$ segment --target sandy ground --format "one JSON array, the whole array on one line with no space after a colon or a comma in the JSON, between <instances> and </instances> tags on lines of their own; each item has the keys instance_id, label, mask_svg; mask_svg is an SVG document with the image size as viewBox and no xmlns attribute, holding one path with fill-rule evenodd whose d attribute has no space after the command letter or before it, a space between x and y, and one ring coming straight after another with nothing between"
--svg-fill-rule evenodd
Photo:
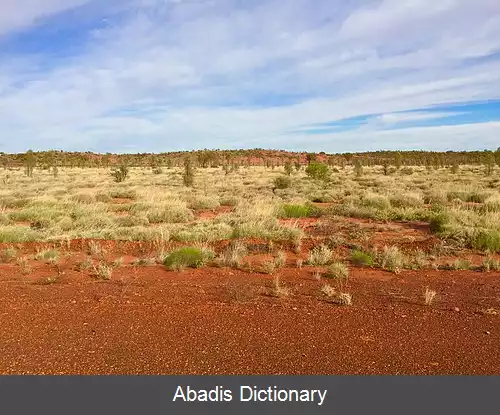
<instances>
[{"instance_id":1,"label":"sandy ground","mask_svg":"<svg viewBox=\"0 0 500 415\"><path fill-rule=\"evenodd\" d=\"M122 267L117 269L111 281L103 282L69 269L53 284L42 284L39 277L52 271L49 265L28 276L19 275L14 265L1 265L0 270L0 373L9 374L500 374L500 274L468 271L407 271L397 275L378 270L352 268L349 290L353 297L353 306L340 306L327 301L319 290L324 282L317 281L310 269L285 269L280 280L293 291L288 298L271 297L272 276L223 268L209 268L168 273L162 266ZM432 307L424 305L422 293L427 285L439 293Z\"/></svg>"}]
</instances>

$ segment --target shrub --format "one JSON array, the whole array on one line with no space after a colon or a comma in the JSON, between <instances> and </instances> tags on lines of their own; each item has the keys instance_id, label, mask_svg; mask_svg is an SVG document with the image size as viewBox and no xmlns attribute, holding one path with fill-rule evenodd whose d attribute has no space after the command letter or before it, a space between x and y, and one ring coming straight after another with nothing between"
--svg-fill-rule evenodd
<instances>
[{"instance_id":1,"label":"shrub","mask_svg":"<svg viewBox=\"0 0 500 415\"><path fill-rule=\"evenodd\" d=\"M289 296L291 292L288 288L281 284L279 277L280 276L276 276L273 280L273 295L280 298L287 297Z\"/></svg>"},{"instance_id":2,"label":"shrub","mask_svg":"<svg viewBox=\"0 0 500 415\"><path fill-rule=\"evenodd\" d=\"M424 292L424 303L429 306L432 305L433 302L437 294L436 291L432 290L430 290L427 286L426 289Z\"/></svg>"},{"instance_id":3,"label":"shrub","mask_svg":"<svg viewBox=\"0 0 500 415\"><path fill-rule=\"evenodd\" d=\"M120 199L135 199L137 198L137 194L135 190L131 189L118 189L110 192L109 195L111 198Z\"/></svg>"},{"instance_id":4,"label":"shrub","mask_svg":"<svg viewBox=\"0 0 500 415\"><path fill-rule=\"evenodd\" d=\"M328 278L334 279L342 281L347 281L347 280L349 276L349 270L346 264L339 262L338 262L331 264L328 268L327 273L324 275Z\"/></svg>"},{"instance_id":5,"label":"shrub","mask_svg":"<svg viewBox=\"0 0 500 415\"><path fill-rule=\"evenodd\" d=\"M285 252L283 251L279 251L277 255L274 259L274 263L276 268L281 268L285 266L287 257Z\"/></svg>"},{"instance_id":6,"label":"shrub","mask_svg":"<svg viewBox=\"0 0 500 415\"><path fill-rule=\"evenodd\" d=\"M323 163L317 162L310 162L305 171L308 177L311 177L312 179L319 180L325 180L328 178L329 174L329 169L327 165Z\"/></svg>"},{"instance_id":7,"label":"shrub","mask_svg":"<svg viewBox=\"0 0 500 415\"><path fill-rule=\"evenodd\" d=\"M352 295L349 293L339 293L336 300L337 304L342 305L351 306L352 304Z\"/></svg>"},{"instance_id":8,"label":"shrub","mask_svg":"<svg viewBox=\"0 0 500 415\"><path fill-rule=\"evenodd\" d=\"M500 261L495 259L490 256L483 261L483 267L482 265L483 270L488 272L492 270L497 271L499 271L500 269Z\"/></svg>"},{"instance_id":9,"label":"shrub","mask_svg":"<svg viewBox=\"0 0 500 415\"><path fill-rule=\"evenodd\" d=\"M332 251L325 245L321 245L313 248L310 252L308 260L308 264L317 266L321 266L326 265L331 262L332 258Z\"/></svg>"},{"instance_id":10,"label":"shrub","mask_svg":"<svg viewBox=\"0 0 500 415\"><path fill-rule=\"evenodd\" d=\"M382 268L396 273L400 272L404 268L405 264L405 258L404 254L400 251L398 247L394 246L389 247L385 246L380 256L380 264Z\"/></svg>"},{"instance_id":11,"label":"shrub","mask_svg":"<svg viewBox=\"0 0 500 415\"><path fill-rule=\"evenodd\" d=\"M350 260L356 265L361 266L372 266L373 264L373 259L370 253L358 250L354 250L351 254Z\"/></svg>"},{"instance_id":12,"label":"shrub","mask_svg":"<svg viewBox=\"0 0 500 415\"><path fill-rule=\"evenodd\" d=\"M242 258L248 253L247 248L244 242L239 240L231 242L227 247L223 253L223 254L219 256L218 260L220 265L232 267L239 267L241 263Z\"/></svg>"},{"instance_id":13,"label":"shrub","mask_svg":"<svg viewBox=\"0 0 500 415\"><path fill-rule=\"evenodd\" d=\"M320 209L311 204L283 204L282 209L281 216L285 218L292 218L313 217L319 217L322 213Z\"/></svg>"},{"instance_id":14,"label":"shrub","mask_svg":"<svg viewBox=\"0 0 500 415\"><path fill-rule=\"evenodd\" d=\"M172 205L168 205L162 208L157 208L147 212L147 217L148 221L152 224L165 223L183 223L188 222L194 219L194 213L185 206Z\"/></svg>"},{"instance_id":15,"label":"shrub","mask_svg":"<svg viewBox=\"0 0 500 415\"><path fill-rule=\"evenodd\" d=\"M95 200L98 202L103 202L105 203L111 201L111 196L105 193L99 193L95 195Z\"/></svg>"},{"instance_id":16,"label":"shrub","mask_svg":"<svg viewBox=\"0 0 500 415\"><path fill-rule=\"evenodd\" d=\"M472 262L466 259L457 259L452 263L451 268L454 270L470 270L472 266Z\"/></svg>"},{"instance_id":17,"label":"shrub","mask_svg":"<svg viewBox=\"0 0 500 415\"><path fill-rule=\"evenodd\" d=\"M363 167L361 161L358 159L357 159L354 164L354 170L356 177L360 178L363 174Z\"/></svg>"},{"instance_id":18,"label":"shrub","mask_svg":"<svg viewBox=\"0 0 500 415\"><path fill-rule=\"evenodd\" d=\"M112 177L113 177L115 182L121 182L125 181L128 176L129 172L128 166L122 165L117 168L114 168L111 172Z\"/></svg>"},{"instance_id":19,"label":"shrub","mask_svg":"<svg viewBox=\"0 0 500 415\"><path fill-rule=\"evenodd\" d=\"M52 264L57 262L59 258L59 253L57 250L53 249L46 249L48 250L44 250L37 253L36 258L38 260L42 260L48 263L52 263Z\"/></svg>"},{"instance_id":20,"label":"shrub","mask_svg":"<svg viewBox=\"0 0 500 415\"><path fill-rule=\"evenodd\" d=\"M414 172L412 168L407 166L408 167L404 167L400 169L400 173L406 175L412 175Z\"/></svg>"},{"instance_id":21,"label":"shrub","mask_svg":"<svg viewBox=\"0 0 500 415\"><path fill-rule=\"evenodd\" d=\"M390 207L390 203L386 196L374 194L370 194L361 199L359 203L362 206L367 207L371 207L382 210L389 209Z\"/></svg>"},{"instance_id":22,"label":"shrub","mask_svg":"<svg viewBox=\"0 0 500 415\"><path fill-rule=\"evenodd\" d=\"M290 177L284 176L278 176L280 177L276 177L273 182L274 188L275 189L285 189L290 187L292 183L292 181Z\"/></svg>"},{"instance_id":23,"label":"shrub","mask_svg":"<svg viewBox=\"0 0 500 415\"><path fill-rule=\"evenodd\" d=\"M149 223L147 217L143 216L120 216L115 219L117 226L122 227L147 226Z\"/></svg>"},{"instance_id":24,"label":"shrub","mask_svg":"<svg viewBox=\"0 0 500 415\"><path fill-rule=\"evenodd\" d=\"M85 193L81 193L79 194L78 194L71 196L71 200L79 203L86 204L91 204L95 202L97 200L90 194Z\"/></svg>"},{"instance_id":25,"label":"shrub","mask_svg":"<svg viewBox=\"0 0 500 415\"><path fill-rule=\"evenodd\" d=\"M422 205L423 204L423 200L417 195L406 194L404 195L397 195L390 198L390 203L393 207L397 208L418 207Z\"/></svg>"},{"instance_id":26,"label":"shrub","mask_svg":"<svg viewBox=\"0 0 500 415\"><path fill-rule=\"evenodd\" d=\"M186 267L197 268L204 266L208 261L214 258L214 252L208 249L193 247L183 247L170 252L165 258L163 262L166 267L171 270L180 270L186 268Z\"/></svg>"},{"instance_id":27,"label":"shrub","mask_svg":"<svg viewBox=\"0 0 500 415\"><path fill-rule=\"evenodd\" d=\"M336 295L336 291L335 288L327 284L326 284L322 286L321 291L321 292L329 298L331 298L335 296Z\"/></svg>"},{"instance_id":28,"label":"shrub","mask_svg":"<svg viewBox=\"0 0 500 415\"><path fill-rule=\"evenodd\" d=\"M163 173L163 171L161 167L153 167L152 169L152 173L158 175Z\"/></svg>"},{"instance_id":29,"label":"shrub","mask_svg":"<svg viewBox=\"0 0 500 415\"><path fill-rule=\"evenodd\" d=\"M482 229L475 232L470 242L471 247L475 249L486 250L492 252L500 252L500 231L493 229Z\"/></svg>"},{"instance_id":30,"label":"shrub","mask_svg":"<svg viewBox=\"0 0 500 415\"><path fill-rule=\"evenodd\" d=\"M0 262L4 263L8 263L15 259L17 255L17 250L12 247L8 247L0 251Z\"/></svg>"},{"instance_id":31,"label":"shrub","mask_svg":"<svg viewBox=\"0 0 500 415\"><path fill-rule=\"evenodd\" d=\"M95 277L102 280L110 280L112 276L113 271L113 267L110 265L100 262L97 267L93 266L93 272Z\"/></svg>"},{"instance_id":32,"label":"shrub","mask_svg":"<svg viewBox=\"0 0 500 415\"><path fill-rule=\"evenodd\" d=\"M443 233L447 230L450 220L450 219L449 215L444 212L440 212L431 217L431 218L429 222L429 228L432 233L438 234L438 235Z\"/></svg>"},{"instance_id":33,"label":"shrub","mask_svg":"<svg viewBox=\"0 0 500 415\"><path fill-rule=\"evenodd\" d=\"M219 199L215 197L203 196L196 196L191 199L188 204L189 208L196 210L209 209L214 209L219 207L220 205Z\"/></svg>"},{"instance_id":34,"label":"shrub","mask_svg":"<svg viewBox=\"0 0 500 415\"><path fill-rule=\"evenodd\" d=\"M476 203L484 203L491 195L492 194L486 193L481 193L473 192L468 195L466 200L467 202Z\"/></svg>"}]
</instances>

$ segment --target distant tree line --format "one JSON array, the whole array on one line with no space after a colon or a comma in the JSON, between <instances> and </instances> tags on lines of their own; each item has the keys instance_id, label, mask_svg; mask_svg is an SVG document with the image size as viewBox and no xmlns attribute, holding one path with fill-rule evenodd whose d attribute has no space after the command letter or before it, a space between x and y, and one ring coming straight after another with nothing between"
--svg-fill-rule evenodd
<instances>
[{"instance_id":1,"label":"distant tree line","mask_svg":"<svg viewBox=\"0 0 500 415\"><path fill-rule=\"evenodd\" d=\"M342 168L348 165L355 166L384 166L385 170L389 165L398 169L405 166L426 166L430 168L437 168L446 167L455 168L460 165L481 165L493 167L500 164L500 148L495 151L487 150L466 152L392 151L383 151L359 153L328 154L323 152L318 153L290 152L279 150L252 149L248 150L200 150L185 152L180 152L125 154L114 154L110 153L100 154L89 152L65 152L56 150L37 152L29 150L25 153L12 154L0 153L0 166L5 169L25 167L27 176L33 175L33 169L50 169L56 174L59 167L86 167L111 168L119 166L138 167L148 167L159 173L161 168L182 167L186 166L186 158L190 159L190 165L201 168L220 167L228 174L240 167L253 166L265 166L269 168L274 168L278 166L285 166L288 175L292 170L292 166L298 170L303 166L308 166L312 161Z\"/></svg>"}]
</instances>

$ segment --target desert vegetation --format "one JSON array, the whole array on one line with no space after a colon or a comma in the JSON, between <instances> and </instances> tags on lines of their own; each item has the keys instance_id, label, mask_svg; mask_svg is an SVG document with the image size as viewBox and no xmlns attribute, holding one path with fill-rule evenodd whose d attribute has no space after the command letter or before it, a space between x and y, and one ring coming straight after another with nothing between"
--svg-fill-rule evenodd
<instances>
[{"instance_id":1,"label":"desert vegetation","mask_svg":"<svg viewBox=\"0 0 500 415\"><path fill-rule=\"evenodd\" d=\"M180 281L191 288L187 296L208 296L210 304L230 303L234 308L258 304L297 311L312 304L324 313L364 313L376 306L379 311L401 307L425 313L458 309L457 297L474 304L473 312L500 308L498 296L477 289L477 279L494 279L500 269L500 184L497 153L368 153L357 156L254 151L244 152L201 152L161 155L92 155L29 153L22 155L0 155L4 168L0 172L3 185L0 191L0 267L6 277L39 290L61 290L84 281L86 287L98 286L100 290L120 290L119 298L131 298L154 278L166 278L170 285L146 294L167 299ZM454 283L464 284L471 279L475 285L460 298L454 292ZM494 319L495 313L482 314Z\"/></svg>"}]
</instances>

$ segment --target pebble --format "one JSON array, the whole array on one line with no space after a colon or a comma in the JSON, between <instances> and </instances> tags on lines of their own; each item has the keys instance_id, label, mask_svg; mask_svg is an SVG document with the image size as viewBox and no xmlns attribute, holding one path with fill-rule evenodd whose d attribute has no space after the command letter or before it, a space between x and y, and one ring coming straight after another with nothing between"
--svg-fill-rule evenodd
<instances>
[{"instance_id":1,"label":"pebble","mask_svg":"<svg viewBox=\"0 0 500 415\"><path fill-rule=\"evenodd\" d=\"M490 331L485 331L486 336L487 335L490 335L491 334Z\"/></svg>"},{"instance_id":2,"label":"pebble","mask_svg":"<svg viewBox=\"0 0 500 415\"><path fill-rule=\"evenodd\" d=\"M460 312L460 309L458 307L454 307L453 310L453 311L458 312Z\"/></svg>"}]
</instances>

